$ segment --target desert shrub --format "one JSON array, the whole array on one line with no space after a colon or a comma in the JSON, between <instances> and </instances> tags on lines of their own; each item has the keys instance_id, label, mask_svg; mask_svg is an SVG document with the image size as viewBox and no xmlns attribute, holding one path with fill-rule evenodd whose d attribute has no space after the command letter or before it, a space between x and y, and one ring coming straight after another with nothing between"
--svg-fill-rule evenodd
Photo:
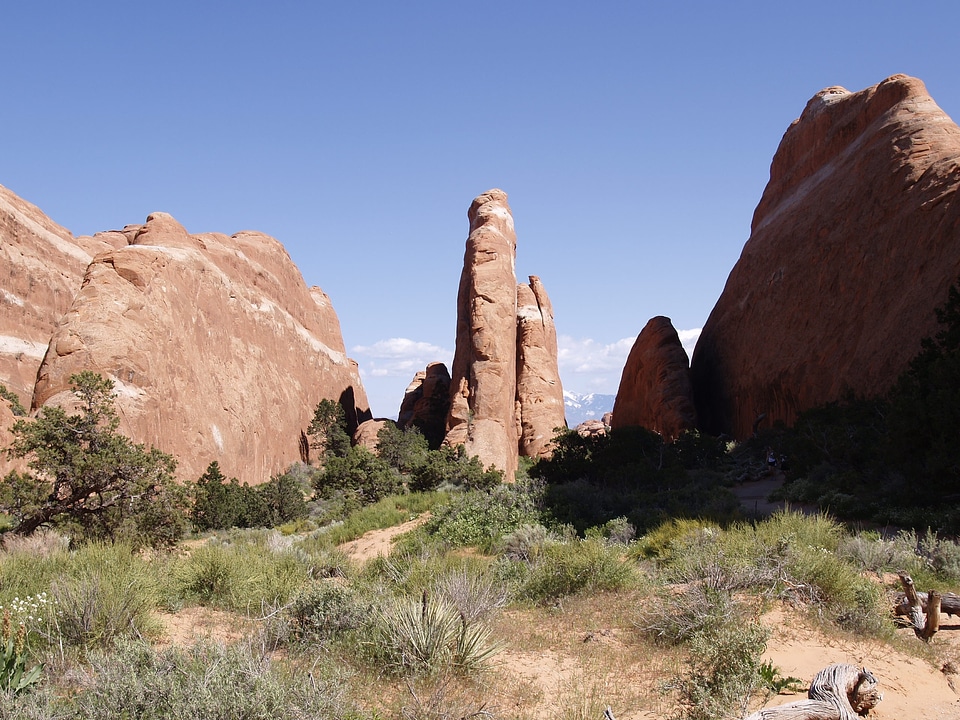
<instances>
[{"instance_id":1,"label":"desert shrub","mask_svg":"<svg viewBox=\"0 0 960 720\"><path fill-rule=\"evenodd\" d=\"M121 638L149 636L157 629L151 616L159 602L161 589L157 580L157 573L143 557L133 552L130 546L121 544L89 544L68 555L58 569L59 576L51 582L49 595L51 611L44 632L51 643L71 645L83 648L108 647Z\"/></svg>"},{"instance_id":2,"label":"desert shrub","mask_svg":"<svg viewBox=\"0 0 960 720\"><path fill-rule=\"evenodd\" d=\"M315 497L323 499L337 498L342 506L343 510L351 511L376 502L389 495L402 491L402 480L399 474L385 462L362 446L353 446L343 455L328 456L325 460L322 473L314 480Z\"/></svg>"},{"instance_id":3,"label":"desert shrub","mask_svg":"<svg viewBox=\"0 0 960 720\"><path fill-rule=\"evenodd\" d=\"M433 594L443 599L454 608L465 622L470 624L487 619L495 612L506 605L509 593L505 584L501 582L491 573L482 568L475 566L462 565L439 576L435 581Z\"/></svg>"},{"instance_id":4,"label":"desert shrub","mask_svg":"<svg viewBox=\"0 0 960 720\"><path fill-rule=\"evenodd\" d=\"M319 665L309 673L286 670L244 643L229 646L207 645L156 651L141 643L120 643L111 653L92 653L78 689L69 701L70 717L92 720L122 720L135 717L149 717L156 720L232 720L239 717L248 720L299 720L307 716L337 719L351 717L354 711L346 696L345 684Z\"/></svg>"},{"instance_id":5,"label":"desert shrub","mask_svg":"<svg viewBox=\"0 0 960 720\"><path fill-rule=\"evenodd\" d=\"M523 524L537 524L541 520L538 508L540 489L532 484L515 483L511 485L501 484L487 491L476 490L453 496L449 505L437 509L432 519L425 524L425 531L451 546L476 546L490 551L502 536L515 530Z\"/></svg>"},{"instance_id":6,"label":"desert shrub","mask_svg":"<svg viewBox=\"0 0 960 720\"><path fill-rule=\"evenodd\" d=\"M532 561L540 557L548 543L552 541L551 533L543 526L539 524L524 524L502 537L500 544L501 553L509 559L519 561Z\"/></svg>"},{"instance_id":7,"label":"desert shrub","mask_svg":"<svg viewBox=\"0 0 960 720\"><path fill-rule=\"evenodd\" d=\"M588 529L586 533L586 537L597 537L602 538L610 544L617 545L626 545L633 541L636 535L636 528L628 521L626 517L619 517L610 520L602 525Z\"/></svg>"},{"instance_id":8,"label":"desert shrub","mask_svg":"<svg viewBox=\"0 0 960 720\"><path fill-rule=\"evenodd\" d=\"M683 544L690 535L705 534L711 535L719 532L719 528L713 523L690 519L676 518L665 522L654 528L638 539L634 552L638 557L647 558L668 558L677 546Z\"/></svg>"},{"instance_id":9,"label":"desert shrub","mask_svg":"<svg viewBox=\"0 0 960 720\"><path fill-rule=\"evenodd\" d=\"M350 587L330 582L314 582L304 587L289 606L287 612L291 622L291 629L298 638L305 641L325 643L336 639L348 632L356 630L369 621L373 608L371 603L363 598L356 590Z\"/></svg>"},{"instance_id":10,"label":"desert shrub","mask_svg":"<svg viewBox=\"0 0 960 720\"><path fill-rule=\"evenodd\" d=\"M422 458L412 469L408 483L410 489L416 491L425 491L434 490L444 486L450 486L473 490L491 489L503 481L503 473L492 466L485 470L477 456L468 456L463 445L441 447L424 454Z\"/></svg>"},{"instance_id":11,"label":"desert shrub","mask_svg":"<svg viewBox=\"0 0 960 720\"><path fill-rule=\"evenodd\" d=\"M673 645L684 644L691 654L687 672L674 678L672 685L677 690L681 706L680 717L689 720L713 720L732 716L743 717L746 703L763 681L760 672L760 658L766 646L767 632L759 623L759 607L746 604L730 592L702 583L694 583L685 593L676 593L664 588L660 593L659 602L643 605L637 622L641 630L657 642Z\"/></svg>"},{"instance_id":12,"label":"desert shrub","mask_svg":"<svg viewBox=\"0 0 960 720\"><path fill-rule=\"evenodd\" d=\"M190 556L178 560L174 567L173 574L179 595L185 599L239 611L257 613L264 607L286 604L308 580L313 565L309 555L293 548L276 551L264 544L221 544L210 542L192 551Z\"/></svg>"},{"instance_id":13,"label":"desert shrub","mask_svg":"<svg viewBox=\"0 0 960 720\"><path fill-rule=\"evenodd\" d=\"M916 551L916 533L909 532L893 538L885 538L875 533L861 533L844 537L838 545L838 556L865 570L873 572L896 572L902 570L913 574L922 567L922 562ZM913 536L913 543L906 539L906 535Z\"/></svg>"},{"instance_id":14,"label":"desert shrub","mask_svg":"<svg viewBox=\"0 0 960 720\"><path fill-rule=\"evenodd\" d=\"M593 538L563 543L555 543L545 546L543 552L531 565L529 574L519 591L519 598L530 602L543 603L553 602L562 597L582 592L597 592L618 590L628 586L637 578L631 564L621 558L619 549L607 545L600 539Z\"/></svg>"}]
</instances>

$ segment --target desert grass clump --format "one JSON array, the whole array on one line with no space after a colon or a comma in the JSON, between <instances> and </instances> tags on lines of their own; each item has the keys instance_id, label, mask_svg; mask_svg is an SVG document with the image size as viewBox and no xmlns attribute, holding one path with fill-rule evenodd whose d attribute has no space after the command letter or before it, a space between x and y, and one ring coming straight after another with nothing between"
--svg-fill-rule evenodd
<instances>
[{"instance_id":1,"label":"desert grass clump","mask_svg":"<svg viewBox=\"0 0 960 720\"><path fill-rule=\"evenodd\" d=\"M588 538L561 543L553 543L546 546L536 561L529 564L529 571L518 592L519 599L534 603L549 604L565 596L583 592L598 592L619 590L630 586L638 577L632 564L622 558L620 549L608 545L600 538Z\"/></svg>"},{"instance_id":2,"label":"desert grass clump","mask_svg":"<svg viewBox=\"0 0 960 720\"><path fill-rule=\"evenodd\" d=\"M397 672L407 675L437 675L446 672L469 674L480 670L501 648L491 640L490 628L480 622L468 622L455 608L442 598L431 595L425 591L419 600L410 598L398 598L379 612L378 620L384 658Z\"/></svg>"},{"instance_id":3,"label":"desert grass clump","mask_svg":"<svg viewBox=\"0 0 960 720\"><path fill-rule=\"evenodd\" d=\"M469 624L484 621L506 605L509 598L507 586L492 574L477 566L464 564L445 573L437 578L434 584L434 593L445 600L456 609L461 618Z\"/></svg>"},{"instance_id":4,"label":"desert grass clump","mask_svg":"<svg viewBox=\"0 0 960 720\"><path fill-rule=\"evenodd\" d=\"M178 560L174 568L174 576L177 589L182 599L257 615L264 607L287 604L309 580L314 567L308 554L291 547L286 549L277 547L272 534L264 534L262 541L245 543L227 544L209 543L193 550L189 556Z\"/></svg>"},{"instance_id":5,"label":"desert grass clump","mask_svg":"<svg viewBox=\"0 0 960 720\"><path fill-rule=\"evenodd\" d=\"M128 545L90 543L69 554L68 561L50 587L50 609L48 621L40 632L52 643L69 645L86 649L108 647L121 638L149 636L157 630L152 614L159 604L161 589L156 568Z\"/></svg>"},{"instance_id":6,"label":"desert grass clump","mask_svg":"<svg viewBox=\"0 0 960 720\"><path fill-rule=\"evenodd\" d=\"M149 717L153 720L234 720L299 720L306 717L341 719L359 716L348 699L345 682L320 666L301 668L273 663L245 642L229 646L201 644L185 649L173 648L157 652L143 643L122 642L110 652L92 653L80 679L80 687L69 699L70 717L82 717L86 720L123 720L134 717Z\"/></svg>"}]
</instances>

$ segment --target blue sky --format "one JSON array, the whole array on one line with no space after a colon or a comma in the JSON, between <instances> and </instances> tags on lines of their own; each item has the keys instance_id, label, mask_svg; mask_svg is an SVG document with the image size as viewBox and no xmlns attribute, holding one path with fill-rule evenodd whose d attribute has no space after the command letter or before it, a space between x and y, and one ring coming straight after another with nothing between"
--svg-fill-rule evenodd
<instances>
[{"instance_id":1,"label":"blue sky","mask_svg":"<svg viewBox=\"0 0 960 720\"><path fill-rule=\"evenodd\" d=\"M822 2L435 2L48 2L38 0L6 6L0 60L5 70L0 181L78 235L140 222L152 211L169 211L192 232L256 229L283 242L308 282L328 292L340 319L348 352L359 361L374 414L394 417L412 373L431 361L452 359L458 285L467 230L466 210L474 196L495 186L509 193L518 236L517 276L540 275L554 305L565 390L613 394L632 340L652 315L668 315L680 331L702 327L744 243L780 137L811 96L831 84L857 91L899 72L921 77L941 108L960 118L960 82L956 54L960 2Z\"/></svg>"}]
</instances>

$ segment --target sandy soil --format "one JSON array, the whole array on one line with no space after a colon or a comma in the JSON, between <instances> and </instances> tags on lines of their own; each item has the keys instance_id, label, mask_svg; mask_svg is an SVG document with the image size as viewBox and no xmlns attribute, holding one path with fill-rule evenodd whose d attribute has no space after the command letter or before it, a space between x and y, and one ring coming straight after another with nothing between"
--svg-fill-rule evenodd
<instances>
[{"instance_id":1,"label":"sandy soil","mask_svg":"<svg viewBox=\"0 0 960 720\"><path fill-rule=\"evenodd\" d=\"M780 611L770 612L762 619L772 632L765 658L778 667L784 677L793 676L809 681L818 670L831 663L847 663L867 668L878 678L884 698L868 716L877 720L899 720L922 717L926 720L957 720L960 716L960 698L951 686L953 679L920 658L897 651L887 645L863 640L840 640L829 638L805 622L800 616ZM951 652L960 638L951 637L952 630L945 630L933 639L941 651ZM772 698L766 705L778 705L804 698L802 693L798 698L783 695ZM905 630L904 642L919 642L910 630Z\"/></svg>"}]
</instances>

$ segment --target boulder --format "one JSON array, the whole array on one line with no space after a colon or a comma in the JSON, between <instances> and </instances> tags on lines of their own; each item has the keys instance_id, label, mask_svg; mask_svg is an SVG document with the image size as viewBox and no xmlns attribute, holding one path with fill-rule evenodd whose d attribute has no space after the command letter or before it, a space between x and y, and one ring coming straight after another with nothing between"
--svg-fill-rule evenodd
<instances>
[{"instance_id":1,"label":"boulder","mask_svg":"<svg viewBox=\"0 0 960 720\"><path fill-rule=\"evenodd\" d=\"M364 447L372 453L377 455L377 447L379 440L378 436L381 429L389 423L394 422L391 420L379 418L377 419L370 419L361 423L353 433L352 441L353 445L360 445Z\"/></svg>"},{"instance_id":2,"label":"boulder","mask_svg":"<svg viewBox=\"0 0 960 720\"><path fill-rule=\"evenodd\" d=\"M458 314L455 352L451 376L451 404L447 419L445 444L463 444L468 455L477 455L484 466L493 465L503 471L508 480L512 479L518 464L518 434L516 416L517 301L515 269L516 239L513 220L506 193L495 189L482 194L473 201L468 212L469 229L458 295Z\"/></svg>"},{"instance_id":3,"label":"boulder","mask_svg":"<svg viewBox=\"0 0 960 720\"><path fill-rule=\"evenodd\" d=\"M750 436L758 421L792 423L800 411L850 395L872 396L886 391L921 348L920 340L937 332L935 309L946 301L948 290L960 274L960 202L956 201L960 175L960 128L933 102L922 81L899 74L857 93L833 86L816 94L784 135L771 165L770 178L753 218L751 234L698 341L691 366L699 421L706 432Z\"/></svg>"},{"instance_id":4,"label":"boulder","mask_svg":"<svg viewBox=\"0 0 960 720\"><path fill-rule=\"evenodd\" d=\"M630 352L623 371L613 411L611 424L614 429L629 426L639 426L655 431L670 441L675 440L682 432L696 428L696 415L687 354L670 319L660 316L651 319L641 331Z\"/></svg>"},{"instance_id":5,"label":"boulder","mask_svg":"<svg viewBox=\"0 0 960 720\"><path fill-rule=\"evenodd\" d=\"M558 427L566 428L564 399L558 366L557 334L554 323L552 306L539 276L529 276L529 284L517 285L517 388L516 392L519 424L519 455L530 457L545 457L550 455L549 445Z\"/></svg>"},{"instance_id":6,"label":"boulder","mask_svg":"<svg viewBox=\"0 0 960 720\"><path fill-rule=\"evenodd\" d=\"M344 405L350 432L371 416L355 363L346 356L339 324L328 298L317 288L308 288L280 242L266 235L249 231L230 236L214 233L191 235L167 213L154 213L142 224L100 238L108 246L122 237L127 244L107 248L89 264L78 293L51 338L34 390L33 405L70 403L69 376L82 370L94 370L115 381L121 430L136 441L153 445L178 458L178 478L194 481L212 460L218 461L225 474L255 485L301 458L300 439L320 398L332 398Z\"/></svg>"},{"instance_id":7,"label":"boulder","mask_svg":"<svg viewBox=\"0 0 960 720\"><path fill-rule=\"evenodd\" d=\"M437 449L444 439L446 418L450 408L450 375L444 363L435 362L427 365L426 369L417 373L405 392L398 416L398 426L402 429L417 427L427 440L430 449Z\"/></svg>"}]
</instances>

